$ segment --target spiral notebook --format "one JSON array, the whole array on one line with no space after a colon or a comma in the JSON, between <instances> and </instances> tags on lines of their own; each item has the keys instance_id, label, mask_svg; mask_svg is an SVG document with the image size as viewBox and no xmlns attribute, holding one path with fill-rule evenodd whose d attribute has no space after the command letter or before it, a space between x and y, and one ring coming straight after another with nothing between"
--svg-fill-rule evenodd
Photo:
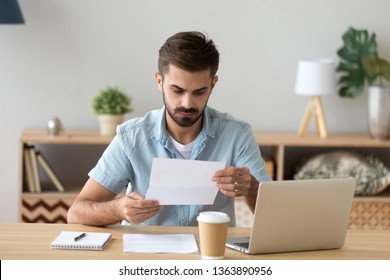
<instances>
[{"instance_id":1,"label":"spiral notebook","mask_svg":"<svg viewBox=\"0 0 390 280\"><path fill-rule=\"evenodd\" d=\"M51 244L51 249L79 250L103 250L106 245L108 244L112 237L111 233L91 232L62 231L53 241Z\"/></svg>"}]
</instances>

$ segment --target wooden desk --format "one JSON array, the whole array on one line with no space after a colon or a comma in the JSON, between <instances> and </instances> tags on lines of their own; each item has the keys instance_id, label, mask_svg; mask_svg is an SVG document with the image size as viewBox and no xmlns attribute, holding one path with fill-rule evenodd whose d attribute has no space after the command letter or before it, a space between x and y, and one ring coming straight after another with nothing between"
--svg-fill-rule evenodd
<instances>
[{"instance_id":1,"label":"wooden desk","mask_svg":"<svg viewBox=\"0 0 390 280\"><path fill-rule=\"evenodd\" d=\"M160 234L165 233L194 233L198 242L198 227L161 227L131 226L112 226L104 228L79 225L59 224L37 224L15 223L4 223L0 225L0 260L25 259L23 260L38 259L42 260L51 259L107 259L111 260L122 259L135 259L139 260L156 259L165 259L169 260L180 259L200 259L200 254L155 254L123 253L123 240L122 235L125 233L156 233ZM280 260L293 259L308 260L312 259L319 260L336 260L381 259L390 260L390 231L362 230L348 230L345 246L341 249L331 250L255 255L247 255L231 249L226 248L226 259L248 260L255 259ZM81 231L112 232L113 239L103 251L57 250L50 249L50 244L54 239L62 230ZM249 228L229 228L228 236L238 236L249 235Z\"/></svg>"}]
</instances>

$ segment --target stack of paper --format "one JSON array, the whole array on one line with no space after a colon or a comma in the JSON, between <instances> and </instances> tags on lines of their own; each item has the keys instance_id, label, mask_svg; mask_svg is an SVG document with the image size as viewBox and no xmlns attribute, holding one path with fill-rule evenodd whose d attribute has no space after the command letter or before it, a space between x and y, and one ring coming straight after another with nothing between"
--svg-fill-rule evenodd
<instances>
[{"instance_id":1,"label":"stack of paper","mask_svg":"<svg viewBox=\"0 0 390 280\"><path fill-rule=\"evenodd\" d=\"M124 234L123 236L124 252L127 253L131 252L142 253L168 253L185 254L198 253L198 249L194 234Z\"/></svg>"}]
</instances>

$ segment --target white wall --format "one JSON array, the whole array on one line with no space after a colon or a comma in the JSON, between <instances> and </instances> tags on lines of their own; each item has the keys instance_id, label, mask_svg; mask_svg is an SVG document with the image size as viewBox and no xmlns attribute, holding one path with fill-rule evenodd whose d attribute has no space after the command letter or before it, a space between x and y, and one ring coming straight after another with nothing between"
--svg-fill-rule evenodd
<instances>
[{"instance_id":1,"label":"white wall","mask_svg":"<svg viewBox=\"0 0 390 280\"><path fill-rule=\"evenodd\" d=\"M387 0L298 0L294 1L278 0L164 0L19 0L26 21L26 25L0 25L0 118L1 122L0 169L0 222L17 222L19 137L25 127L44 127L52 116L59 116L66 128L98 128L97 120L90 107L90 101L98 89L110 85L120 85L132 96L135 109L128 117L141 116L150 110L161 107L161 97L153 78L156 67L158 49L168 36L179 31L196 30L207 32L216 43L221 53L220 78L209 104L223 111L227 111L250 122L255 130L297 130L308 99L293 93L296 64L299 58L317 56L337 58L336 51L341 45L341 34L350 26L376 31L380 54L390 59L390 32L388 28L390 5ZM366 96L351 100L344 100L335 95L324 98L325 111L330 132L341 131L366 131Z\"/></svg>"}]
</instances>

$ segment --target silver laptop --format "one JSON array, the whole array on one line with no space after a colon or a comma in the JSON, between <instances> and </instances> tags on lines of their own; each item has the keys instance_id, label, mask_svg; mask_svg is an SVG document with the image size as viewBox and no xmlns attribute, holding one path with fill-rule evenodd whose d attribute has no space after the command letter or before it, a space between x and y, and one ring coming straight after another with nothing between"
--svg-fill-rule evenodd
<instances>
[{"instance_id":1,"label":"silver laptop","mask_svg":"<svg viewBox=\"0 0 390 280\"><path fill-rule=\"evenodd\" d=\"M350 178L342 179L317 179L262 182L259 186L258 194L250 237L227 238L226 246L249 254L254 254L299 251L330 249L340 248L344 245L356 183L355 179Z\"/></svg>"}]
</instances>

